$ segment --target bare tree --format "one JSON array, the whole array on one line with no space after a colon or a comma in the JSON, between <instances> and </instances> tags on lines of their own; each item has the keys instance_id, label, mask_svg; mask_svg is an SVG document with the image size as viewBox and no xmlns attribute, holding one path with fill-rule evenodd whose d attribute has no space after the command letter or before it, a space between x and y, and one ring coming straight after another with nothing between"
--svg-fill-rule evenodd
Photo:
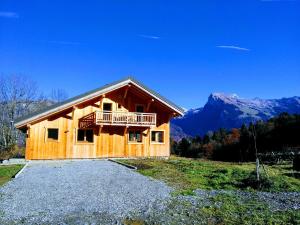
<instances>
[{"instance_id":1,"label":"bare tree","mask_svg":"<svg viewBox=\"0 0 300 225\"><path fill-rule=\"evenodd\" d=\"M58 103L63 101L67 99L68 97L68 95L66 91L62 89L52 89L50 96L50 101L51 99L54 103Z\"/></svg>"},{"instance_id":2,"label":"bare tree","mask_svg":"<svg viewBox=\"0 0 300 225\"><path fill-rule=\"evenodd\" d=\"M26 77L18 75L12 75L10 76L1 76L0 79L0 149L6 149L16 144L18 137L19 133L14 127L14 123L15 119L28 113L39 108L34 106L38 100L42 100L43 98L41 94L39 94L37 86L35 82Z\"/></svg>"}]
</instances>

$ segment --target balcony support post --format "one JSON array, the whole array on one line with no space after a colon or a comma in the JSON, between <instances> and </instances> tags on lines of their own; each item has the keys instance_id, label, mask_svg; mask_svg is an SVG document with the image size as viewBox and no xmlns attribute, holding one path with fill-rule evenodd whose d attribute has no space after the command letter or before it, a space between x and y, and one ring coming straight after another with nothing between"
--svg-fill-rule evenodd
<instances>
[{"instance_id":1,"label":"balcony support post","mask_svg":"<svg viewBox=\"0 0 300 225\"><path fill-rule=\"evenodd\" d=\"M98 134L99 138L102 132L103 126L104 125L100 125L99 127Z\"/></svg>"},{"instance_id":2,"label":"balcony support post","mask_svg":"<svg viewBox=\"0 0 300 225\"><path fill-rule=\"evenodd\" d=\"M124 148L125 152L125 155L127 158L128 154L128 145L127 144L128 140L126 139L128 139L127 132L128 128L126 125L124 129L124 135L123 133L124 139L124 146L125 150Z\"/></svg>"}]
</instances>

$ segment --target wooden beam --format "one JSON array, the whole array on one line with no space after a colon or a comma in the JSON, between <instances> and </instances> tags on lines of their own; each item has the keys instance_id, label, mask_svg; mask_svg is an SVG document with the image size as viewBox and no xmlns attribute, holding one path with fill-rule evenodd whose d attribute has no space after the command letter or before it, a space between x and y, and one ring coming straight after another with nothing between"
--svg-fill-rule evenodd
<instances>
[{"instance_id":1,"label":"wooden beam","mask_svg":"<svg viewBox=\"0 0 300 225\"><path fill-rule=\"evenodd\" d=\"M148 128L147 131L147 136L148 140L147 147L148 151L147 149L148 153L147 151L147 156L150 157L150 150L151 140L151 136L150 132L151 134L150 129L152 128Z\"/></svg>"},{"instance_id":2,"label":"wooden beam","mask_svg":"<svg viewBox=\"0 0 300 225\"><path fill-rule=\"evenodd\" d=\"M124 145L125 153L124 151L125 157L128 157L128 142L127 144L128 140L128 137L127 132L128 128L129 127L125 126L123 135L124 139Z\"/></svg>"},{"instance_id":3,"label":"wooden beam","mask_svg":"<svg viewBox=\"0 0 300 225\"><path fill-rule=\"evenodd\" d=\"M47 139L48 130L46 129L48 129L45 125L44 130L44 143L46 143Z\"/></svg>"},{"instance_id":4,"label":"wooden beam","mask_svg":"<svg viewBox=\"0 0 300 225\"><path fill-rule=\"evenodd\" d=\"M77 108L76 106L73 106L72 113L72 120L71 131L71 135L72 145L73 143L71 150L73 150L74 145L76 142L75 143L76 137L76 129L75 116L75 112Z\"/></svg>"},{"instance_id":5,"label":"wooden beam","mask_svg":"<svg viewBox=\"0 0 300 225\"><path fill-rule=\"evenodd\" d=\"M149 112L151 104L152 104L153 101L154 103L154 99L150 99L152 100L148 101L147 105L146 112Z\"/></svg>"},{"instance_id":6,"label":"wooden beam","mask_svg":"<svg viewBox=\"0 0 300 225\"><path fill-rule=\"evenodd\" d=\"M61 117L72 120L72 116L66 115L64 115Z\"/></svg>"},{"instance_id":7,"label":"wooden beam","mask_svg":"<svg viewBox=\"0 0 300 225\"><path fill-rule=\"evenodd\" d=\"M173 113L172 113L168 115L168 121L170 121L173 116Z\"/></svg>"},{"instance_id":8,"label":"wooden beam","mask_svg":"<svg viewBox=\"0 0 300 225\"><path fill-rule=\"evenodd\" d=\"M103 125L101 125L100 127L99 125L98 136L100 137L103 127Z\"/></svg>"},{"instance_id":9,"label":"wooden beam","mask_svg":"<svg viewBox=\"0 0 300 225\"><path fill-rule=\"evenodd\" d=\"M125 91L123 98L124 99L126 99L128 92L128 91L131 86L132 85L128 84Z\"/></svg>"},{"instance_id":10,"label":"wooden beam","mask_svg":"<svg viewBox=\"0 0 300 225\"><path fill-rule=\"evenodd\" d=\"M105 95L102 95L100 98L99 102L99 106L98 106L101 111L102 106L103 98L105 98Z\"/></svg>"},{"instance_id":11,"label":"wooden beam","mask_svg":"<svg viewBox=\"0 0 300 225\"><path fill-rule=\"evenodd\" d=\"M100 103L99 105L95 103L92 103L91 106L98 108L100 108Z\"/></svg>"},{"instance_id":12,"label":"wooden beam","mask_svg":"<svg viewBox=\"0 0 300 225\"><path fill-rule=\"evenodd\" d=\"M26 126L27 126L26 134L26 138L30 138L30 130L31 124L27 124Z\"/></svg>"}]
</instances>

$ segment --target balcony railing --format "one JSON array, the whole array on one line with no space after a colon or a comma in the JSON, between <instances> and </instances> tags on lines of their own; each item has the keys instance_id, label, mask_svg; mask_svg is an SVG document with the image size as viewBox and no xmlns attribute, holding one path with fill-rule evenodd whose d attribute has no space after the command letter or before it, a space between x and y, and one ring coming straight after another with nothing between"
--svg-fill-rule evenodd
<instances>
[{"instance_id":1,"label":"balcony railing","mask_svg":"<svg viewBox=\"0 0 300 225\"><path fill-rule=\"evenodd\" d=\"M130 125L135 126L155 126L156 124L156 114L154 113L148 113L128 112L122 112L100 111L96 111L95 114L95 124L98 125L113 125L126 126Z\"/></svg>"}]
</instances>

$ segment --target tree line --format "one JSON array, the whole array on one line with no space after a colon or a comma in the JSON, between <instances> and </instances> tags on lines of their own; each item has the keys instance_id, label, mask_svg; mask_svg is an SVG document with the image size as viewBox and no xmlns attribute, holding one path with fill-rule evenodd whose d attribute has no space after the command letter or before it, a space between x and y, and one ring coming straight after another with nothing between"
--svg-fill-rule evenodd
<instances>
[{"instance_id":1,"label":"tree line","mask_svg":"<svg viewBox=\"0 0 300 225\"><path fill-rule=\"evenodd\" d=\"M0 155L4 152L10 150L18 145L23 145L25 140L24 136L21 132L14 128L14 121L18 118L26 115L33 112L38 111L52 104L65 100L68 96L66 92L62 89L54 89L47 95L40 90L35 82L29 78L25 76L19 75L11 75L7 76L3 75L0 78Z\"/></svg>"},{"instance_id":2,"label":"tree line","mask_svg":"<svg viewBox=\"0 0 300 225\"><path fill-rule=\"evenodd\" d=\"M265 122L263 121L257 121L256 123L244 124L239 128L235 128L229 131L222 128L213 132L209 132L203 137L198 136L188 139L184 138L178 142L171 140L171 147L172 153L182 156L195 158L202 157L215 160L226 161L236 161L240 162L255 161L256 157L255 144L259 155L263 155L264 153L281 154L286 154L293 150L298 151L300 147L300 115L290 115L286 113L283 113Z\"/></svg>"}]
</instances>

